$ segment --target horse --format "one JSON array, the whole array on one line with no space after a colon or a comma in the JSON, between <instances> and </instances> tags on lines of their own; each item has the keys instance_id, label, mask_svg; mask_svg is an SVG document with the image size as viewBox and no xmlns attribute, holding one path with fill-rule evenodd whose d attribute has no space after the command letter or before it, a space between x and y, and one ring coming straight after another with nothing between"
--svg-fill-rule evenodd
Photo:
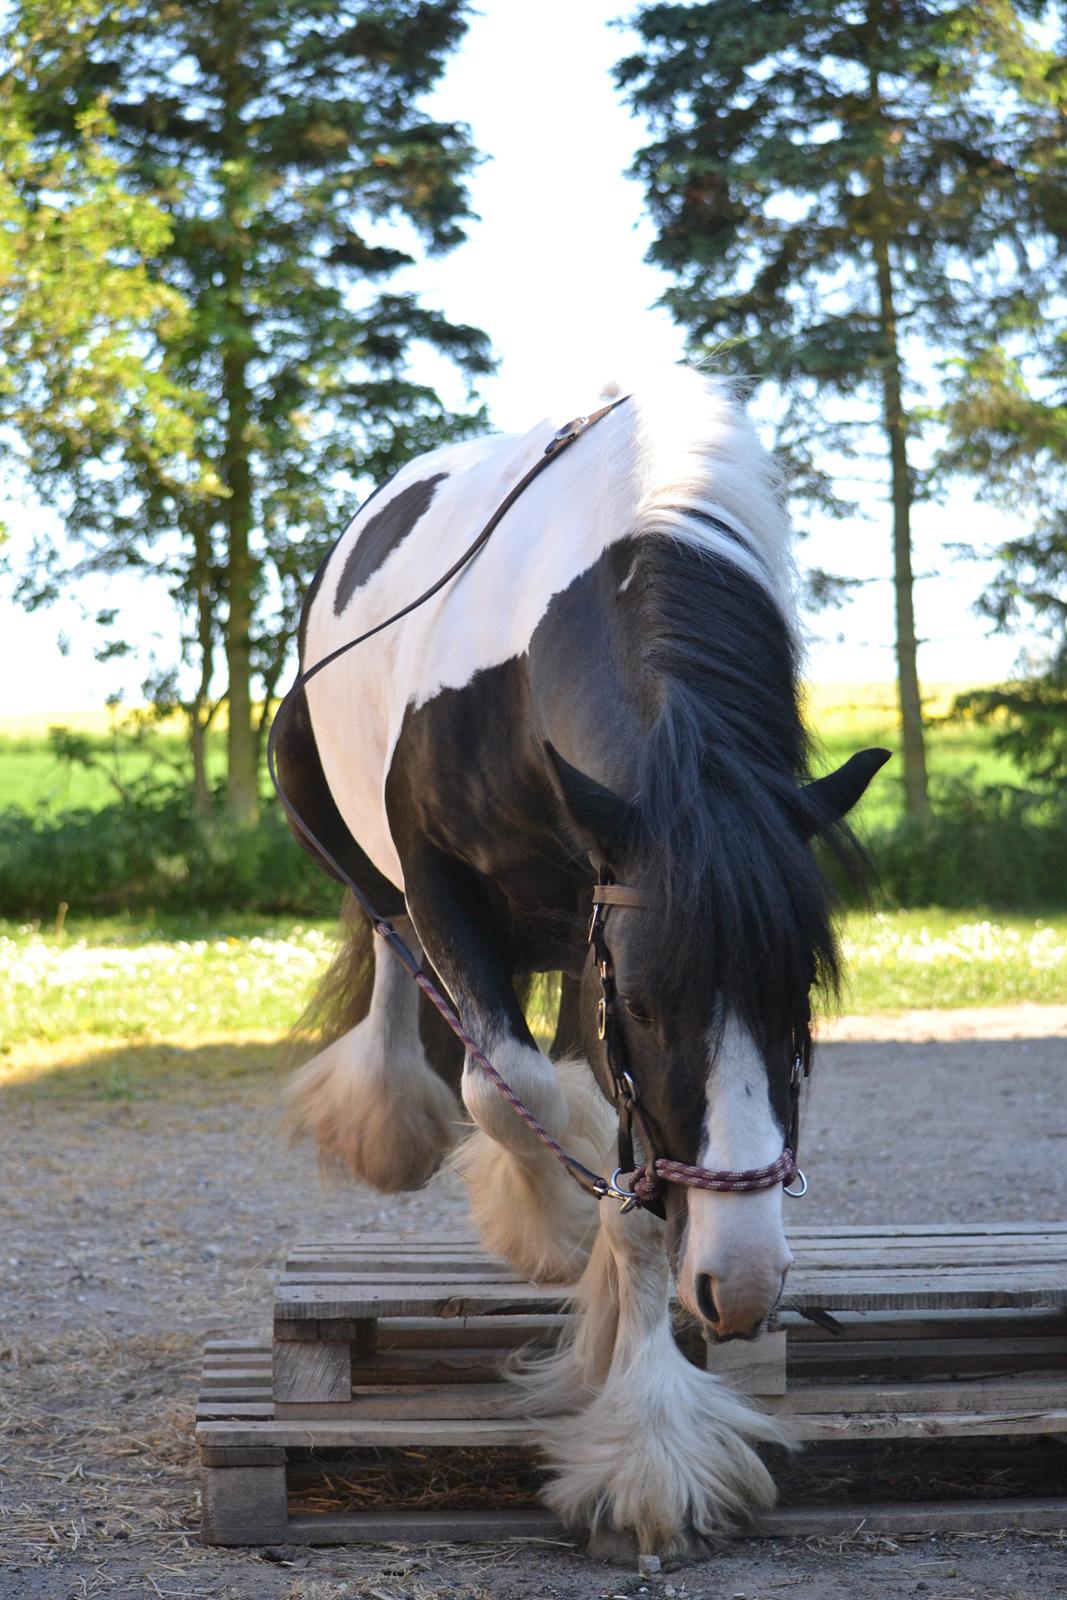
<instances>
[{"instance_id":1,"label":"horse","mask_svg":"<svg viewBox=\"0 0 1067 1600\"><path fill-rule=\"evenodd\" d=\"M357 910L326 988L334 1033L293 1082L294 1117L328 1161L384 1192L421 1187L448 1156L464 1180L481 1240L526 1278L574 1284L574 1315L557 1349L521 1365L512 1381L539 1430L551 1471L543 1498L570 1523L636 1534L642 1550L690 1552L774 1502L774 1483L758 1447L784 1439L777 1422L681 1353L670 1331L671 1288L710 1341L754 1337L778 1305L792 1258L783 1226L783 1145L796 1109L796 1067L809 1035L811 995L834 990L839 971L833 896L815 841L822 834L848 867L851 836L843 820L888 753L868 750L814 782L800 692L795 570L780 473L725 381L676 367L613 403L527 485L474 558L430 598L372 641L304 680L275 742L279 782L301 822L296 838L335 878L349 878L406 939L464 1020L466 1052ZM541 458L556 427L550 420L521 435L494 435L445 446L408 463L362 506L312 579L299 627L301 669L311 668L421 595ZM769 1171L761 1186L742 1193L665 1181L649 1203L635 1206L619 1176L599 1190L578 1185L483 1070L486 1056L552 1140L595 1172L610 1166L621 1071L608 1057L613 1037L639 1108L633 1163L649 1174L650 1144L678 1170ZM562 973L556 1039L548 1053L534 1039L522 1003L531 974ZM587 937L594 895L602 937Z\"/></svg>"}]
</instances>

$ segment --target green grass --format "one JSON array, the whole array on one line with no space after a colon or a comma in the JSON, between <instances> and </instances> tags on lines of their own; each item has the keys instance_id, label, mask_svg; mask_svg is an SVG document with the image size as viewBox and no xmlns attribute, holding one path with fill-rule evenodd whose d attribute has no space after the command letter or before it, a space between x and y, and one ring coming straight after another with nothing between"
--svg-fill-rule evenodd
<instances>
[{"instance_id":1,"label":"green grass","mask_svg":"<svg viewBox=\"0 0 1067 1600\"><path fill-rule=\"evenodd\" d=\"M854 1014L912 1009L1002 1006L1024 1003L1067 1004L1067 914L1059 913L1041 917L927 909L850 916L842 932L847 979L841 1009Z\"/></svg>"},{"instance_id":2,"label":"green grass","mask_svg":"<svg viewBox=\"0 0 1067 1600\"><path fill-rule=\"evenodd\" d=\"M332 952L332 925L277 918L268 922L245 919L169 921L149 925L120 920L71 923L63 933L0 923L0 1063L4 1049L78 1039L116 1041L216 1041L251 1034L279 1038L292 1026ZM931 910L852 916L843 933L849 978L844 1008L854 1014L920 1008L1067 1002L1067 914L1043 918L965 914Z\"/></svg>"},{"instance_id":3,"label":"green grass","mask_svg":"<svg viewBox=\"0 0 1067 1600\"><path fill-rule=\"evenodd\" d=\"M156 758L148 750L126 750L108 733L106 713L0 720L0 807L54 815L77 808L95 810L116 799L117 791L104 772L59 761L50 748L47 729L53 724L68 724L88 740L93 750L127 785L152 772ZM880 745L895 751L896 758L875 781L854 818L861 828L893 823L903 811L903 775L892 685L847 684L812 687L807 715L826 765L836 765L865 745ZM1012 762L992 751L988 729L938 721L962 685L932 686L929 696L928 762L932 780L970 778L977 785L1000 782L1022 783L1022 775ZM214 727L208 739L208 766L211 779L222 778L225 769L224 732ZM171 762L182 759L181 735L168 729L152 736L158 750ZM264 775L264 792L270 789Z\"/></svg>"},{"instance_id":4,"label":"green grass","mask_svg":"<svg viewBox=\"0 0 1067 1600\"><path fill-rule=\"evenodd\" d=\"M9 736L0 733L0 810L11 809L53 817L70 810L98 810L120 798L120 790L107 774L112 770L120 785L131 787L147 776L171 777L185 755L178 735L156 735L156 751L118 747L105 735L89 734L92 751L106 766L108 771L60 760L52 750L44 728L40 734ZM211 780L220 779L225 771L224 747L220 735L213 735L208 746L208 769Z\"/></svg>"}]
</instances>

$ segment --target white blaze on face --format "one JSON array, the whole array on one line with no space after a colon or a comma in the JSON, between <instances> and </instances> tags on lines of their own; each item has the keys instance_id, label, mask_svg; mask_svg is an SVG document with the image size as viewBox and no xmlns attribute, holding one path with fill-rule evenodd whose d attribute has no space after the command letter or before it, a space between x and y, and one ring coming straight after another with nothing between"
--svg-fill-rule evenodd
<instances>
[{"instance_id":1,"label":"white blaze on face","mask_svg":"<svg viewBox=\"0 0 1067 1600\"><path fill-rule=\"evenodd\" d=\"M748 1193L716 1193L694 1189L687 1190L688 1216L685 1248L678 1276L678 1296L697 1316L703 1313L697 1285L705 1277L719 1315L714 1327L719 1334L749 1333L773 1308L780 1294L782 1278L792 1260L783 1229L781 1185ZM768 1165L781 1155L785 1135L770 1105L766 1068L753 1038L737 1019L729 1017L720 1041L711 1036L706 1118L698 1164L714 1170L744 1170Z\"/></svg>"}]
</instances>

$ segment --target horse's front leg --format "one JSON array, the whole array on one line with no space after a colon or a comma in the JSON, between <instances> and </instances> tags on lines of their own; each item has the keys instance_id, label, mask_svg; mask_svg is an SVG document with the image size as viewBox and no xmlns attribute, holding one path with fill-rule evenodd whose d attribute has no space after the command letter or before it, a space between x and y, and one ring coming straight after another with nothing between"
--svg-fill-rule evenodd
<instances>
[{"instance_id":1,"label":"horse's front leg","mask_svg":"<svg viewBox=\"0 0 1067 1600\"><path fill-rule=\"evenodd\" d=\"M580 1325L559 1355L548 1360L541 1382L535 1365L521 1382L539 1410L548 1410L553 1398L572 1405L582 1393L591 1398L579 1412L547 1419L542 1439L554 1476L544 1496L552 1509L573 1525L636 1535L640 1551L665 1555L697 1554L701 1541L722 1536L774 1502L774 1483L754 1447L758 1441L784 1442L781 1427L715 1377L690 1363L676 1346L669 1321L670 1283L662 1222L641 1209L625 1214L611 1201L601 1207L602 1230L577 1302Z\"/></svg>"},{"instance_id":2,"label":"horse's front leg","mask_svg":"<svg viewBox=\"0 0 1067 1600\"><path fill-rule=\"evenodd\" d=\"M600 1142L601 1103L585 1064L553 1064L535 1043L513 988L507 935L477 875L470 868L423 842L404 861L408 908L430 962L446 986L470 1036L549 1133L586 1161ZM486 1246L512 1263L523 1274L537 1279L572 1280L582 1272L596 1224L596 1205L578 1187L517 1114L474 1058L467 1054L461 1094L477 1128L452 1158L467 1186L476 1223Z\"/></svg>"}]
</instances>

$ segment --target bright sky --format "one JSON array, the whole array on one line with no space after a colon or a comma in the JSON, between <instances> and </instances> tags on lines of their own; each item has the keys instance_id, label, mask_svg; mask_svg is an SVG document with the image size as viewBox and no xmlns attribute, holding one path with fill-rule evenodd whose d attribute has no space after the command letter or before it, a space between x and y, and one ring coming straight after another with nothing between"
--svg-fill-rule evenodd
<instances>
[{"instance_id":1,"label":"bright sky","mask_svg":"<svg viewBox=\"0 0 1067 1600\"><path fill-rule=\"evenodd\" d=\"M575 415L593 401L605 381L682 355L682 335L654 304L666 282L642 260L652 238L638 185L622 177L645 133L618 100L609 69L628 50L627 34L610 26L620 0L539 0L535 6L510 0L482 0L466 42L432 101L433 114L470 123L475 145L489 157L472 179L472 200L479 217L466 244L449 257L424 264L406 276L428 304L488 330L501 361L499 374L484 387L495 426L522 431L547 413ZM1019 648L1017 640L989 639L971 608L989 571L980 564L951 560L943 547L955 541L991 542L1008 531L1003 521L960 488L945 505L920 507L916 516L917 625L923 638L919 670L926 681L988 682L1008 672ZM820 526L800 548L800 560L871 581L845 610L813 618L809 669L817 681L889 680L893 673L888 509L874 500L865 520ZM117 662L99 666L76 607L64 603L30 617L11 608L0 636L0 714L70 711L99 705L118 688L136 703L144 667ZM129 633L167 654L169 613L166 598L123 578L93 592L92 603L118 605L133 619ZM27 539L43 513L26 506L8 512L16 542ZM61 633L70 641L66 656L56 646Z\"/></svg>"}]
</instances>

